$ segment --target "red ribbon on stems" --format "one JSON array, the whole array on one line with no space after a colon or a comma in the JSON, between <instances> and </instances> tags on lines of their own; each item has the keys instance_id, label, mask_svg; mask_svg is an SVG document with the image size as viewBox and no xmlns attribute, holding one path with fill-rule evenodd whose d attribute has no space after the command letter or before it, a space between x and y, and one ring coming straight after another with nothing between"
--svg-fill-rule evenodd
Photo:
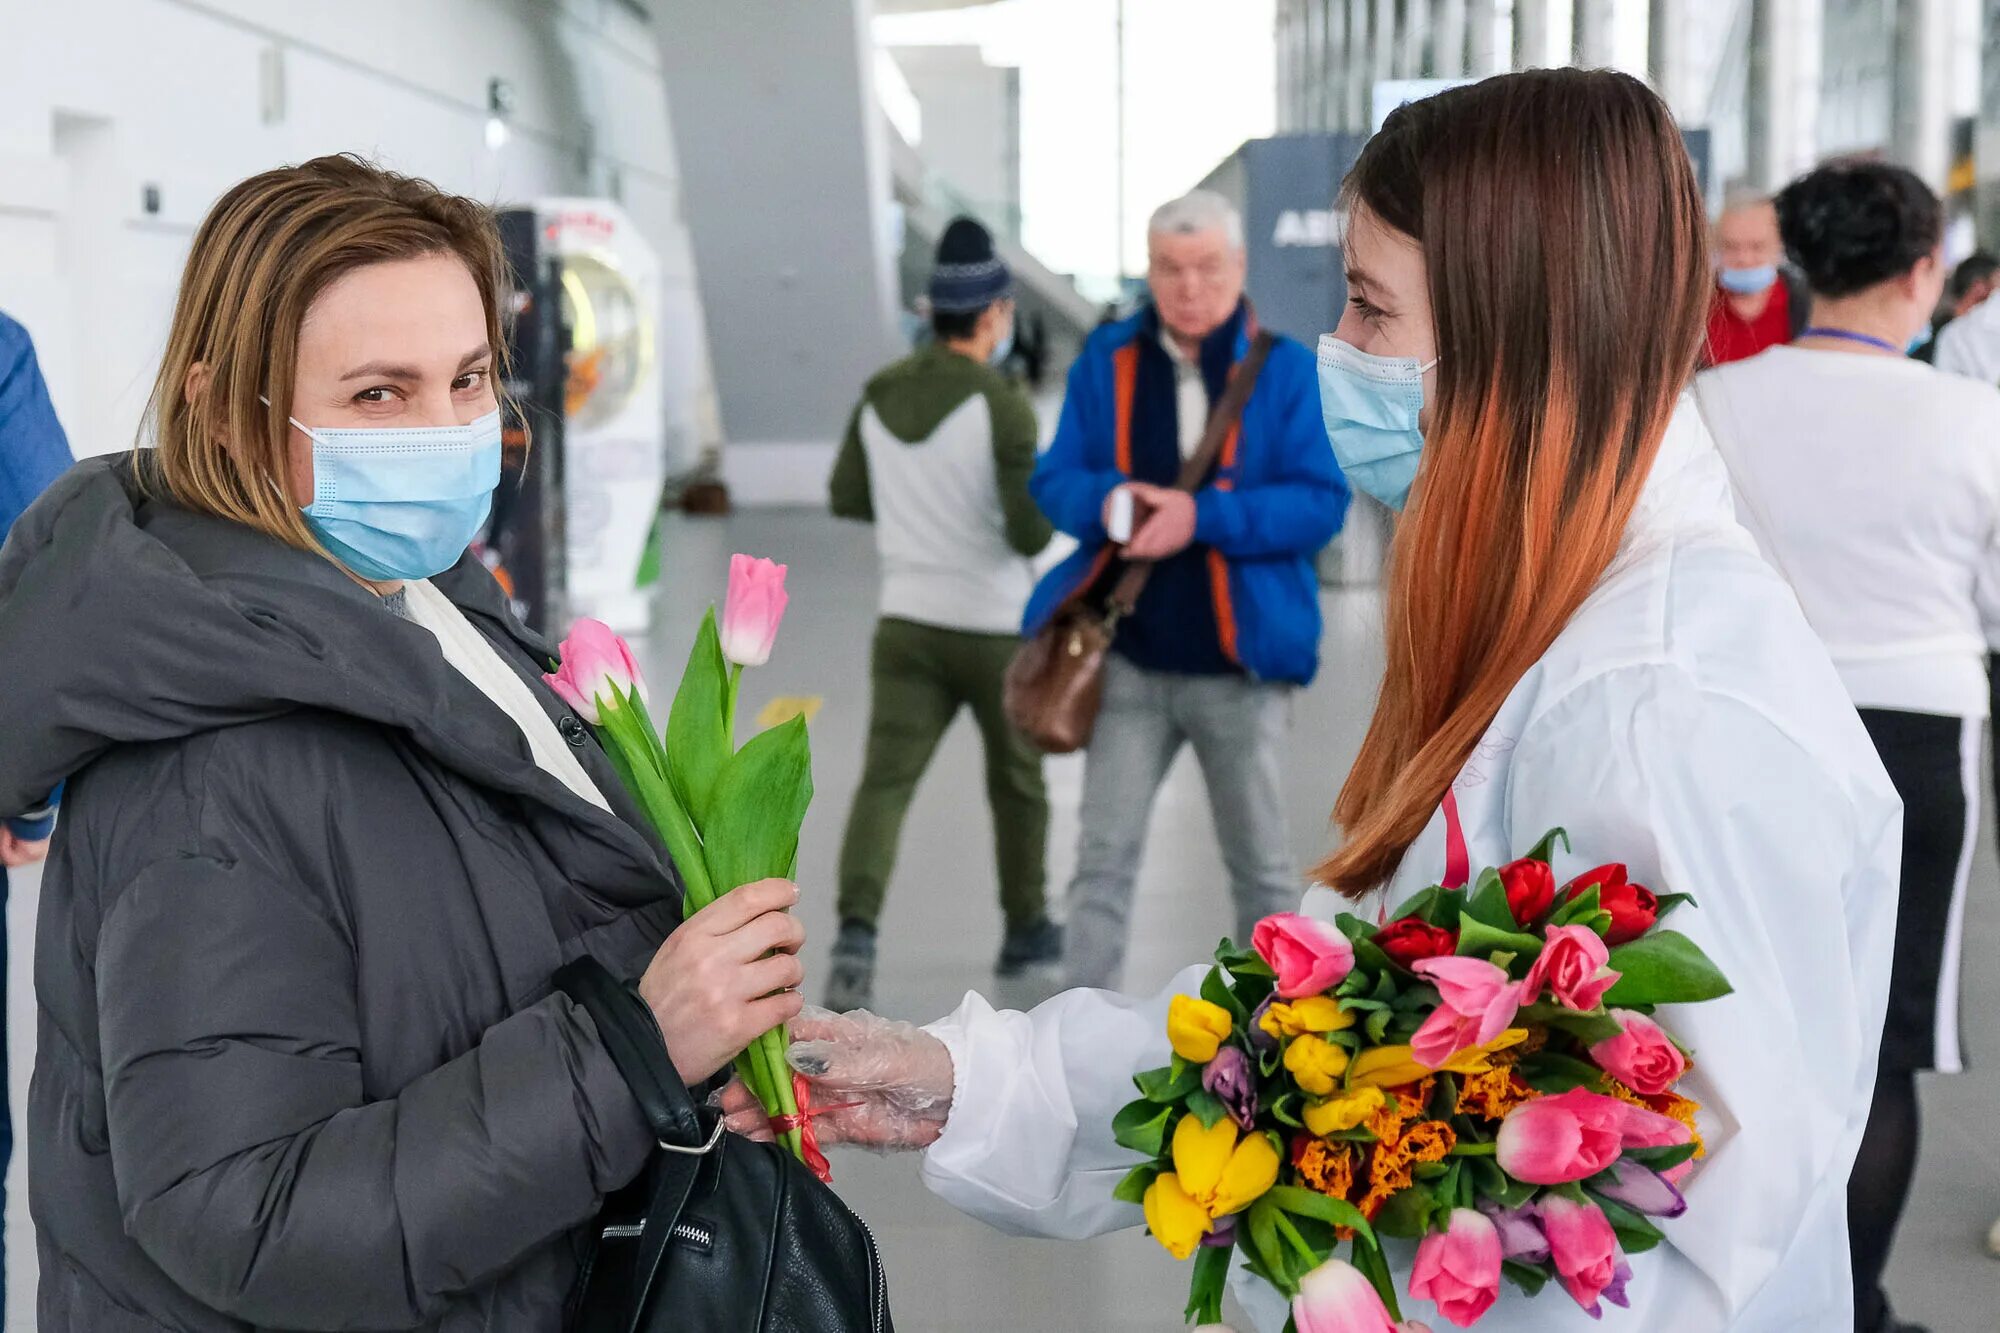
<instances>
[{"instance_id":1,"label":"red ribbon on stems","mask_svg":"<svg viewBox=\"0 0 2000 1333\"><path fill-rule=\"evenodd\" d=\"M767 1118L774 1133L781 1136L794 1130L800 1131L802 1160L821 1183L831 1183L830 1163L818 1145L816 1130L812 1122L817 1117L861 1106L861 1102L851 1102L816 1108L811 1106L810 1087L804 1077L795 1071L792 1075L795 1102L799 1109L797 1115L772 1115Z\"/></svg>"}]
</instances>

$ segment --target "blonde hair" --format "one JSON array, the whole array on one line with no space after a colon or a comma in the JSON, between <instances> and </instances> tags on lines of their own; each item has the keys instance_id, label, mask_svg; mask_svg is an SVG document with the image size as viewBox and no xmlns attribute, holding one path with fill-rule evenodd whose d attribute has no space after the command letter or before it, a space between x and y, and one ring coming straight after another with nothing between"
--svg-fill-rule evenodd
<instances>
[{"instance_id":1,"label":"blonde hair","mask_svg":"<svg viewBox=\"0 0 2000 1333\"><path fill-rule=\"evenodd\" d=\"M137 473L183 506L251 527L300 549L319 549L286 489L288 422L301 324L319 294L345 274L370 264L449 254L462 259L478 288L495 357L505 358L499 304L505 269L504 251L490 209L429 183L379 168L350 153L267 171L233 186L211 209L194 237L142 433L155 441Z\"/></svg>"}]
</instances>

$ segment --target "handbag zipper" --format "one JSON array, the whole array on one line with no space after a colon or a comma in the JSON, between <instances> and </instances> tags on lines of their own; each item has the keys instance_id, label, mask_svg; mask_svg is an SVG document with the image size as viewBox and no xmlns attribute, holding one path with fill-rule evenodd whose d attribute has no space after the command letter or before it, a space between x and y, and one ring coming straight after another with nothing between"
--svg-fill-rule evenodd
<instances>
[{"instance_id":1,"label":"handbag zipper","mask_svg":"<svg viewBox=\"0 0 2000 1333\"><path fill-rule=\"evenodd\" d=\"M690 1244L705 1250L713 1248L713 1235L706 1229L688 1222L677 1222L672 1230L671 1235L674 1240ZM644 1232L644 1223L608 1225L602 1231L602 1239L607 1240L635 1240L641 1238Z\"/></svg>"},{"instance_id":2,"label":"handbag zipper","mask_svg":"<svg viewBox=\"0 0 2000 1333\"><path fill-rule=\"evenodd\" d=\"M848 1209L862 1228L867 1244L871 1285L870 1326L872 1333L883 1333L887 1302L886 1275L880 1262L879 1249L872 1230L856 1211Z\"/></svg>"}]
</instances>

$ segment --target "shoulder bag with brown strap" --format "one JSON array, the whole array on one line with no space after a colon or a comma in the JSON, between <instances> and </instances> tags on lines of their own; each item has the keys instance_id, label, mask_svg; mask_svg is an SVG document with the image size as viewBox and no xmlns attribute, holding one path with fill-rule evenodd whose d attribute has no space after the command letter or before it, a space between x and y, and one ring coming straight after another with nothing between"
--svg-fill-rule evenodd
<instances>
[{"instance_id":1,"label":"shoulder bag with brown strap","mask_svg":"<svg viewBox=\"0 0 2000 1333\"><path fill-rule=\"evenodd\" d=\"M1005 677L1004 704L1009 720L1032 743L1048 754L1070 754L1088 745L1101 704L1104 663L1122 617L1132 614L1152 572L1152 561L1127 561L1104 606L1095 605L1090 593L1102 580L1089 580L1078 595L1056 612L1048 625L1019 649ZM1208 481L1254 387L1276 337L1270 331L1257 332L1243 361L1235 368L1209 420L1198 449L1184 463L1175 488L1190 493L1198 492Z\"/></svg>"}]
</instances>

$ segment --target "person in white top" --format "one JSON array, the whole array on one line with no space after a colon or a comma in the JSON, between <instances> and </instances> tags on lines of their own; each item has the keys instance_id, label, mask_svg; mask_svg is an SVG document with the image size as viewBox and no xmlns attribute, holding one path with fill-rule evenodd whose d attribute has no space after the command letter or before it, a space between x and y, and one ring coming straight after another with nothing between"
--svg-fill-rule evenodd
<instances>
[{"instance_id":1,"label":"person in white top","mask_svg":"<svg viewBox=\"0 0 2000 1333\"><path fill-rule=\"evenodd\" d=\"M1962 260L1953 272L1947 299L1950 304L1950 319L1937 330L1932 362L1940 371L1975 379L1990 385L2000 385L2000 305L1989 301L2000 281L2000 259L1982 250Z\"/></svg>"},{"instance_id":2,"label":"person in white top","mask_svg":"<svg viewBox=\"0 0 2000 1333\"><path fill-rule=\"evenodd\" d=\"M961 710L970 712L981 733L1005 932L995 971L1002 977L1056 964L1063 936L1046 912L1046 851L1049 816L1041 754L1012 725L1003 706L1004 680L1019 643L1019 623L1035 583L1033 560L1049 543L1054 530L1029 493L1039 433L1033 405L995 366L1013 340L1012 276L982 223L964 216L950 221L939 240L928 292L935 340L873 375L853 411L828 487L834 515L873 524L883 575L871 660L871 713L865 761L842 842L837 909L840 920L824 993L833 1009L871 1004L879 922L910 801L946 733Z\"/></svg>"},{"instance_id":3,"label":"person in white top","mask_svg":"<svg viewBox=\"0 0 2000 1333\"><path fill-rule=\"evenodd\" d=\"M1977 827L1981 731L1989 706L1985 630L1994 562L2000 558L2000 389L1932 369L1903 355L1940 295L1942 211L1936 196L1911 171L1878 161L1823 166L1792 183L1777 199L1786 246L1814 291L1814 316L1798 342L1700 376L1698 395L1735 479L1740 516L1795 591L1806 618L1825 643L1906 806L1894 970L1873 1112L1849 1189L1859 1331L1897 1329L1881 1281L1917 1162L1917 1070L1961 1070L1958 1000L1964 898Z\"/></svg>"},{"instance_id":4,"label":"person in white top","mask_svg":"<svg viewBox=\"0 0 2000 1333\"><path fill-rule=\"evenodd\" d=\"M1890 964L1900 805L1823 647L1735 517L1723 465L1684 392L1695 368L1709 296L1702 202L1670 111L1640 82L1612 71L1551 70L1495 78L1399 109L1369 144L1346 183L1350 309L1321 352L1321 400L1349 480L1406 509L1397 531L1386 598L1388 665L1372 726L1336 811L1347 836L1301 909L1328 918L1358 897L1372 913L1442 874L1445 794L1454 792L1474 865L1501 865L1559 824L1573 840L1558 875L1617 858L1647 884L1694 893L1701 907L1678 921L1736 984L1731 998L1663 1014L1693 1052L1708 1152L1686 1186L1691 1209L1657 1250L1633 1257L1625 1333L1843 1329L1851 1308L1844 1184L1868 1111ZM1141 1222L1112 1192L1135 1156L1115 1146L1111 1122L1137 1071L1165 1061L1167 1000L1200 984L1196 966L1151 1000L1072 990L1027 1013L997 1012L978 996L923 1032L860 1015L801 1018L793 1060L817 1081L816 1103L862 1102L822 1120L822 1134L928 1150L923 1177L946 1200L1013 1233L1077 1237ZM1532 1302L1507 1291L1480 1327L1505 1331L1595 1328L1589 1315L1553 1290ZM1237 1294L1261 1330L1283 1328L1286 1313L1270 1288L1246 1278ZM1342 370L1397 387L1393 402Z\"/></svg>"}]
</instances>

